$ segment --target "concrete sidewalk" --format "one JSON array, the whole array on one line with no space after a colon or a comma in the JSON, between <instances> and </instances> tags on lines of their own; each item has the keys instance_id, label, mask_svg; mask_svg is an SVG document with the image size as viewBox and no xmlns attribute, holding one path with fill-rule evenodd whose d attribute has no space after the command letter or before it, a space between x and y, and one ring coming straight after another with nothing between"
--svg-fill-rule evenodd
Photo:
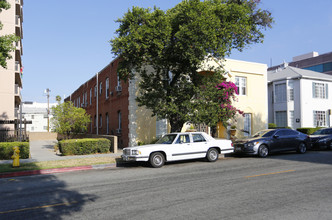
<instances>
[{"instance_id":1,"label":"concrete sidewalk","mask_svg":"<svg viewBox=\"0 0 332 220\"><path fill-rule=\"evenodd\" d=\"M56 145L57 141L55 140L40 140L38 141L31 141L30 144L30 150L31 158L27 159L20 159L20 163L28 163L32 162L51 161L59 160L74 159L85 158L96 157L111 157L116 158L121 156L122 152L105 154L84 155L68 156L62 156L58 154L54 151L54 145ZM12 160L0 160L0 164L7 164L12 163Z\"/></svg>"}]
</instances>

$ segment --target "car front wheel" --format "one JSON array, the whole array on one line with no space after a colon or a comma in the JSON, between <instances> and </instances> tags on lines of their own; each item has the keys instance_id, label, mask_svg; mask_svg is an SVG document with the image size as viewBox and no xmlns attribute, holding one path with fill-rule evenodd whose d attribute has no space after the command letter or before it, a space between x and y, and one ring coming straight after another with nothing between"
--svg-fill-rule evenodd
<instances>
[{"instance_id":1,"label":"car front wheel","mask_svg":"<svg viewBox=\"0 0 332 220\"><path fill-rule=\"evenodd\" d=\"M258 150L258 156L264 158L268 156L269 151L267 147L268 146L262 145L261 145Z\"/></svg>"},{"instance_id":2,"label":"car front wheel","mask_svg":"<svg viewBox=\"0 0 332 220\"><path fill-rule=\"evenodd\" d=\"M150 159L149 161L151 166L155 168L159 168L163 166L165 162L165 158L163 154L159 152L156 152L151 154Z\"/></svg>"},{"instance_id":3,"label":"car front wheel","mask_svg":"<svg viewBox=\"0 0 332 220\"><path fill-rule=\"evenodd\" d=\"M217 149L213 148L210 148L207 153L206 158L209 162L213 162L217 161L219 156L219 151L218 153Z\"/></svg>"},{"instance_id":4,"label":"car front wheel","mask_svg":"<svg viewBox=\"0 0 332 220\"><path fill-rule=\"evenodd\" d=\"M304 143L300 143L299 147L297 152L302 154L306 152L306 145Z\"/></svg>"}]
</instances>

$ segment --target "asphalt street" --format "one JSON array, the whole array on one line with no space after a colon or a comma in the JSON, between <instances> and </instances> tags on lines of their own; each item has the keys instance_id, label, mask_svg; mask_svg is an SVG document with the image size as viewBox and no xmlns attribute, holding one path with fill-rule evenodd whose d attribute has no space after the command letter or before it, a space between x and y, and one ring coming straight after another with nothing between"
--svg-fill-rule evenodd
<instances>
[{"instance_id":1,"label":"asphalt street","mask_svg":"<svg viewBox=\"0 0 332 220\"><path fill-rule=\"evenodd\" d=\"M206 219L332 219L332 151L310 151L303 155L291 153L274 155L267 158L245 157L233 157L221 159L214 163L197 160L183 162L169 163L159 169L154 169L142 164L133 164L113 169L85 171L47 175L0 179L0 219L40 219L44 218L59 219Z\"/></svg>"}]
</instances>

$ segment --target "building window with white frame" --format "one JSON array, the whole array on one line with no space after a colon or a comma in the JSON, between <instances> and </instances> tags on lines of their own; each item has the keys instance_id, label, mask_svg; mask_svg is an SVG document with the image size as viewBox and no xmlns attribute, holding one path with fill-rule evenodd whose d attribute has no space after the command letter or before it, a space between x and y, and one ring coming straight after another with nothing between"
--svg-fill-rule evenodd
<instances>
[{"instance_id":1,"label":"building window with white frame","mask_svg":"<svg viewBox=\"0 0 332 220\"><path fill-rule=\"evenodd\" d=\"M121 111L118 111L118 126L117 133L121 133L122 125L122 118Z\"/></svg>"},{"instance_id":2,"label":"building window with white frame","mask_svg":"<svg viewBox=\"0 0 332 220\"><path fill-rule=\"evenodd\" d=\"M322 83L317 83L313 82L313 98L327 99L328 97L328 84Z\"/></svg>"},{"instance_id":3,"label":"building window with white frame","mask_svg":"<svg viewBox=\"0 0 332 220\"><path fill-rule=\"evenodd\" d=\"M94 97L98 96L97 95L97 85L95 85L94 90Z\"/></svg>"},{"instance_id":4,"label":"building window with white frame","mask_svg":"<svg viewBox=\"0 0 332 220\"><path fill-rule=\"evenodd\" d=\"M288 100L290 101L294 101L294 85L292 81L289 81L288 84Z\"/></svg>"},{"instance_id":5,"label":"building window with white frame","mask_svg":"<svg viewBox=\"0 0 332 220\"><path fill-rule=\"evenodd\" d=\"M275 113L276 123L277 127L287 127L287 111L276 111Z\"/></svg>"},{"instance_id":6,"label":"building window with white frame","mask_svg":"<svg viewBox=\"0 0 332 220\"><path fill-rule=\"evenodd\" d=\"M110 98L109 97L110 92L109 85L109 78L106 78L106 84L105 82L106 86L105 84L106 88L106 99Z\"/></svg>"},{"instance_id":7,"label":"building window with white frame","mask_svg":"<svg viewBox=\"0 0 332 220\"><path fill-rule=\"evenodd\" d=\"M294 113L294 111L289 111L289 125L293 130L295 128Z\"/></svg>"},{"instance_id":8,"label":"building window with white frame","mask_svg":"<svg viewBox=\"0 0 332 220\"><path fill-rule=\"evenodd\" d=\"M314 116L313 120L314 122L313 126L316 127L325 127L327 126L326 119L326 112L324 111L315 111L314 109L313 114L313 118Z\"/></svg>"},{"instance_id":9,"label":"building window with white frame","mask_svg":"<svg viewBox=\"0 0 332 220\"><path fill-rule=\"evenodd\" d=\"M92 102L92 88L90 88L90 92L89 103L91 106Z\"/></svg>"},{"instance_id":10,"label":"building window with white frame","mask_svg":"<svg viewBox=\"0 0 332 220\"><path fill-rule=\"evenodd\" d=\"M275 94L274 92L275 96L275 103L277 103L286 102L287 100L286 87L286 83L282 83L280 84L276 84L275 87Z\"/></svg>"},{"instance_id":11,"label":"building window with white frame","mask_svg":"<svg viewBox=\"0 0 332 220\"><path fill-rule=\"evenodd\" d=\"M242 134L246 137L250 137L251 135L252 118L252 114L250 113L245 113L244 116L244 134Z\"/></svg>"},{"instance_id":12,"label":"building window with white frame","mask_svg":"<svg viewBox=\"0 0 332 220\"><path fill-rule=\"evenodd\" d=\"M237 86L238 90L238 95L246 95L246 86L247 78L245 77L241 77L235 76L235 85Z\"/></svg>"},{"instance_id":13,"label":"building window with white frame","mask_svg":"<svg viewBox=\"0 0 332 220\"><path fill-rule=\"evenodd\" d=\"M101 96L102 92L102 82L100 82L99 87L99 93Z\"/></svg>"}]
</instances>

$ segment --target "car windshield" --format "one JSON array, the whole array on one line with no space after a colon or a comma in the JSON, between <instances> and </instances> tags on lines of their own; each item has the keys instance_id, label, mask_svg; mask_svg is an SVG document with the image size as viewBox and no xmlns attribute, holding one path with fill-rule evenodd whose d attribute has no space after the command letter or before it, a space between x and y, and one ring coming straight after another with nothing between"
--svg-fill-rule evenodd
<instances>
[{"instance_id":1,"label":"car windshield","mask_svg":"<svg viewBox=\"0 0 332 220\"><path fill-rule=\"evenodd\" d=\"M276 130L264 130L260 131L253 135L252 137L269 137L273 135L275 131Z\"/></svg>"},{"instance_id":2,"label":"car windshield","mask_svg":"<svg viewBox=\"0 0 332 220\"><path fill-rule=\"evenodd\" d=\"M178 134L169 134L164 136L155 143L157 144L172 144L177 135Z\"/></svg>"}]
</instances>

